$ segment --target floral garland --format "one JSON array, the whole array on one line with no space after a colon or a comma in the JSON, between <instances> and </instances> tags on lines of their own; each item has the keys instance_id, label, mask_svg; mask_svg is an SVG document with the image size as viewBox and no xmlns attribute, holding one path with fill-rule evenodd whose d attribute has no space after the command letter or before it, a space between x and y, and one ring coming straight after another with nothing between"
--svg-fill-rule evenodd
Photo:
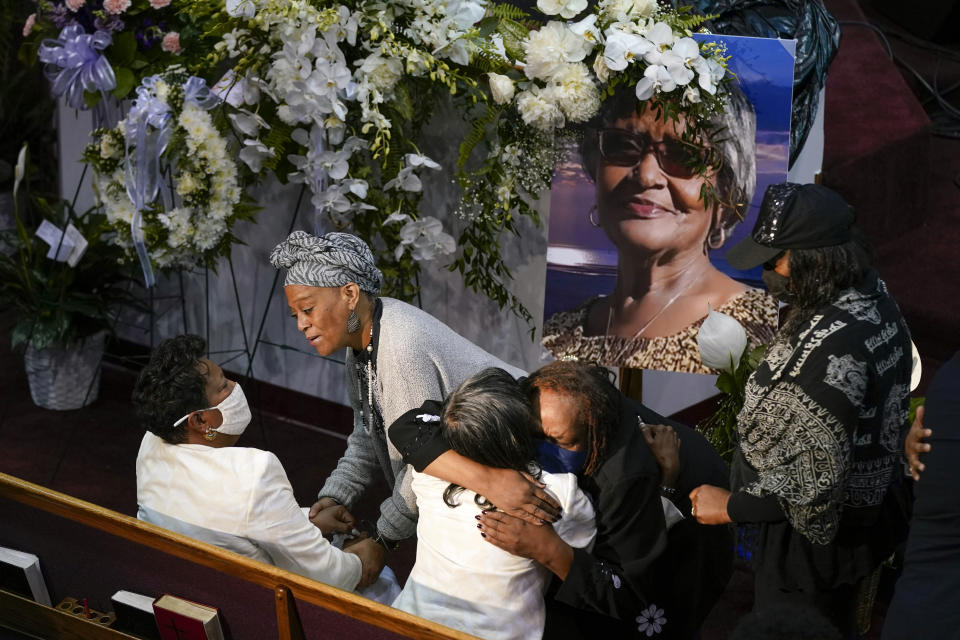
<instances>
[{"instance_id":1,"label":"floral garland","mask_svg":"<svg viewBox=\"0 0 960 640\"><path fill-rule=\"evenodd\" d=\"M525 124L546 133L558 132L569 123L579 124L587 122L599 112L602 101L612 96L620 85L632 85L638 102L651 104L663 117L678 121L682 110L688 125L684 138L692 142L707 142L713 133L704 129L708 119L723 110L726 104L727 59L723 45L712 42L699 43L692 37L692 29L703 23L708 17L661 8L655 0L601 0L587 16L575 22L569 20L586 10L586 0L539 0L537 7L547 16L560 17L512 42L520 70L503 64L504 73L491 72L488 76L492 97L497 104L508 105L517 112ZM694 171L705 176L713 159L708 156Z\"/></svg>"},{"instance_id":2,"label":"floral garland","mask_svg":"<svg viewBox=\"0 0 960 640\"><path fill-rule=\"evenodd\" d=\"M138 100L128 117L113 129L98 129L93 132L94 141L85 148L84 158L95 170L95 192L115 233L113 242L126 249L130 260L135 258L135 218L137 211L131 191L136 180L133 171L145 171L150 162L136 147L140 127L156 130L160 138L170 141L157 149L160 175L168 178L167 185L159 184L154 199L148 193L144 203L142 231L150 261L162 269L211 264L216 256L228 254L233 238L229 231L238 219L252 217L253 209L243 202L237 168L231 157L227 141L221 134L209 109L209 100L201 97L206 88L198 78L189 78L177 67L163 75L148 78L138 90ZM133 119L140 110L158 119L137 121Z\"/></svg>"}]
</instances>

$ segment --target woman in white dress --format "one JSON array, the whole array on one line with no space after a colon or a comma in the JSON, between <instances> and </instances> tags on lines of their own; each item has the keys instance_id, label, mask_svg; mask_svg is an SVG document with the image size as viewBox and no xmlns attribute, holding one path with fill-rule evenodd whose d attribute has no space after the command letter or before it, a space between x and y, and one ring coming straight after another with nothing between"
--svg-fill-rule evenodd
<instances>
[{"instance_id":1,"label":"woman in white dress","mask_svg":"<svg viewBox=\"0 0 960 640\"><path fill-rule=\"evenodd\" d=\"M541 638L545 619L544 591L551 571L534 561L513 555L477 538L478 521L482 510L494 508L483 496L425 474L414 472L412 484L419 509L417 558L411 574L394 607L486 639ZM486 466L531 473L546 485L546 489L561 504L563 518L553 525L562 539L574 548L589 547L596 533L594 510L573 474L543 473L535 461L533 430L535 420L529 403L512 376L501 369L488 368L468 379L449 396L444 404L427 402L417 419L425 423L439 422L449 445L457 453Z\"/></svg>"}]
</instances>

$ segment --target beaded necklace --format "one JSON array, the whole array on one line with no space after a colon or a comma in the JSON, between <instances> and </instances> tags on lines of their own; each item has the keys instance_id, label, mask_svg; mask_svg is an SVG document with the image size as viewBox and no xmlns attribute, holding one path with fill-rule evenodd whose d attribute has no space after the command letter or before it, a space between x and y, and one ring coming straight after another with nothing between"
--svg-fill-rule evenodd
<instances>
[{"instance_id":1,"label":"beaded necklace","mask_svg":"<svg viewBox=\"0 0 960 640\"><path fill-rule=\"evenodd\" d=\"M366 363L366 406L364 406L363 387L363 367L360 362L356 362L356 368L358 384L358 400L361 406L361 419L369 432L375 426L375 412L373 399L374 355L374 331L377 321L378 300L375 306L370 328L368 345L364 348Z\"/></svg>"}]
</instances>

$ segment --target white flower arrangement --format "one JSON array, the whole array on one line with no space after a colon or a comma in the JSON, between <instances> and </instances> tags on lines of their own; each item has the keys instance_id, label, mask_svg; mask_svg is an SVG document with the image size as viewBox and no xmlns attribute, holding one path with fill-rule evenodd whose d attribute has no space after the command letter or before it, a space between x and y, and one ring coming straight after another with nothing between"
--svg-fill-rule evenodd
<instances>
[{"instance_id":1,"label":"white flower arrangement","mask_svg":"<svg viewBox=\"0 0 960 640\"><path fill-rule=\"evenodd\" d=\"M573 0L538 0L538 8L548 16L558 16L564 20L551 20L539 29L531 30L522 42L523 56L518 62L525 77L520 79L514 99L517 110L525 123L549 133L569 123L585 123L598 112L604 92L608 96L619 83L633 83L638 101L673 102L682 106L696 124L723 107L722 82L726 74L725 49L715 43L699 43L691 37L691 27L700 23L702 18L660 8L654 0L601 0L590 14L575 22L568 21L585 8Z\"/></svg>"},{"instance_id":2,"label":"white flower arrangement","mask_svg":"<svg viewBox=\"0 0 960 640\"><path fill-rule=\"evenodd\" d=\"M270 172L282 181L302 182L318 215L363 237L376 249L389 294L408 299L414 295L421 262L444 259L473 288L532 322L532 317L505 285L511 276L499 250L504 235L520 233L519 218L539 219L532 202L550 186L553 169L566 150L560 139L577 134L564 127L588 122L617 87L629 83L639 99L653 101L675 118L681 107L693 124L722 107L727 65L722 48L689 37L704 18L659 8L655 0L604 0L590 10L585 0L539 0L538 8L550 17L547 23L531 30L529 16L517 7L485 0L339 0L225 0L221 3L187 3L180 11L190 23L212 25L192 41L190 51L213 51L203 59L188 60L200 75L232 67L213 89L233 109L229 122L238 142L240 162L258 177ZM439 109L451 103L470 128L460 143L455 177L463 193L454 211L420 213L425 178L442 168L417 147L418 137ZM157 222L164 239L197 236L203 246L212 242L221 226L208 220L201 231L188 199L211 188L202 176L178 177L178 197L188 201L171 206ZM129 206L116 204L115 218L129 217Z\"/></svg>"},{"instance_id":3,"label":"white flower arrangement","mask_svg":"<svg viewBox=\"0 0 960 640\"><path fill-rule=\"evenodd\" d=\"M158 151L159 173L170 178L160 186L155 200L143 203L143 235L151 262L161 269L196 266L205 263L228 250L231 239L228 234L234 222L252 212L241 203L243 193L238 180L238 172L226 140L215 124L212 114L195 100L185 99L184 84L185 75L178 67L156 78L149 90L141 90L139 100L149 100L150 113L164 115L163 126L168 127L169 145ZM147 124L134 122L132 114L112 129L99 129L93 132L94 141L86 147L84 158L95 170L94 190L115 233L112 242L127 249L130 258L135 259L133 235L130 228L137 210L130 196L132 171L144 171L143 167L131 166L137 157L135 128Z\"/></svg>"}]
</instances>

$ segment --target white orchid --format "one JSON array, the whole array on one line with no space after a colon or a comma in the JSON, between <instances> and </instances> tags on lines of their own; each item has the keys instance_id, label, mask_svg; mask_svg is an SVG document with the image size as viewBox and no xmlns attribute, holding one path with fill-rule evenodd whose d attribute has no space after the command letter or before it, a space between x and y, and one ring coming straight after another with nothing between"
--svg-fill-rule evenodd
<instances>
[{"instance_id":1,"label":"white orchid","mask_svg":"<svg viewBox=\"0 0 960 640\"><path fill-rule=\"evenodd\" d=\"M677 39L671 27L667 24L663 22L656 22L646 33L646 38L653 44L653 48L645 54L645 60L651 64L659 64L658 54L661 54L672 47Z\"/></svg>"},{"instance_id":2,"label":"white orchid","mask_svg":"<svg viewBox=\"0 0 960 640\"><path fill-rule=\"evenodd\" d=\"M703 364L710 368L734 373L747 346L747 336L744 327L733 317L725 313L714 311L712 307L708 307L709 311L697 334L697 342Z\"/></svg>"},{"instance_id":3,"label":"white orchid","mask_svg":"<svg viewBox=\"0 0 960 640\"><path fill-rule=\"evenodd\" d=\"M699 91L695 87L691 86L687 86L683 94L683 100L684 104L695 104L701 102L701 97Z\"/></svg>"},{"instance_id":4,"label":"white orchid","mask_svg":"<svg viewBox=\"0 0 960 640\"><path fill-rule=\"evenodd\" d=\"M256 13L256 3L252 0L226 0L225 7L228 14L233 17L242 17L250 19L254 17Z\"/></svg>"},{"instance_id":5,"label":"white orchid","mask_svg":"<svg viewBox=\"0 0 960 640\"><path fill-rule=\"evenodd\" d=\"M486 3L473 0L450 0L446 5L446 14L460 31L465 31L471 28L483 18L486 11Z\"/></svg>"},{"instance_id":6,"label":"white orchid","mask_svg":"<svg viewBox=\"0 0 960 640\"><path fill-rule=\"evenodd\" d=\"M597 14L590 14L583 19L573 24L569 25L569 29L574 33L583 37L588 42L591 49L600 41L600 31L596 26Z\"/></svg>"},{"instance_id":7,"label":"white orchid","mask_svg":"<svg viewBox=\"0 0 960 640\"><path fill-rule=\"evenodd\" d=\"M273 157L275 152L258 139L245 139L243 143L244 147L239 153L239 158L255 173L261 173L263 160Z\"/></svg>"},{"instance_id":8,"label":"white orchid","mask_svg":"<svg viewBox=\"0 0 960 640\"><path fill-rule=\"evenodd\" d=\"M229 114L229 118L233 124L243 135L252 137L257 135L261 128L270 129L269 124L257 114L241 109L236 112Z\"/></svg>"},{"instance_id":9,"label":"white orchid","mask_svg":"<svg viewBox=\"0 0 960 640\"><path fill-rule=\"evenodd\" d=\"M537 7L540 11L547 15L551 16L559 14L563 18L568 20L574 17L583 11L587 6L587 0L538 0Z\"/></svg>"},{"instance_id":10,"label":"white orchid","mask_svg":"<svg viewBox=\"0 0 960 640\"><path fill-rule=\"evenodd\" d=\"M608 31L603 57L606 68L612 71L622 71L636 58L644 55L653 50L654 44L644 37L639 35L619 30Z\"/></svg>"},{"instance_id":11,"label":"white orchid","mask_svg":"<svg viewBox=\"0 0 960 640\"><path fill-rule=\"evenodd\" d=\"M442 224L439 220L431 216L426 216L417 220L409 220L400 231L401 244L396 249L395 257L399 259L406 247L411 247L413 259L420 261L428 261L451 254L456 250L456 240L451 236L443 231Z\"/></svg>"},{"instance_id":12,"label":"white orchid","mask_svg":"<svg viewBox=\"0 0 960 640\"><path fill-rule=\"evenodd\" d=\"M727 71L717 61L712 58L706 58L700 57L693 61L693 67L696 71L698 75L698 82L701 89L712 95L716 93L717 85L723 78Z\"/></svg>"},{"instance_id":13,"label":"white orchid","mask_svg":"<svg viewBox=\"0 0 960 640\"><path fill-rule=\"evenodd\" d=\"M658 65L649 65L644 72L644 77L639 80L635 89L635 93L638 100L643 101L650 99L656 91L667 92L673 91L676 87L676 82L669 72L665 67Z\"/></svg>"},{"instance_id":14,"label":"white orchid","mask_svg":"<svg viewBox=\"0 0 960 640\"><path fill-rule=\"evenodd\" d=\"M388 190L397 189L409 192L420 192L422 189L422 183L415 171L421 168L426 168L436 170L440 169L440 165L424 155L418 154L407 154L405 157L405 166L401 168L396 177L390 180L384 185L383 190Z\"/></svg>"}]
</instances>

